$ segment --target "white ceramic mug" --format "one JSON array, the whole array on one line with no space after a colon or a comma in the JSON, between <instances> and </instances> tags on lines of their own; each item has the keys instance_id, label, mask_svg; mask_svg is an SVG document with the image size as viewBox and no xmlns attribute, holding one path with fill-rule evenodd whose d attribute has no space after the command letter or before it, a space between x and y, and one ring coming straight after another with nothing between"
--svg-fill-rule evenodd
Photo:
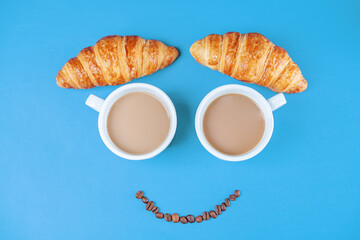
<instances>
[{"instance_id":1,"label":"white ceramic mug","mask_svg":"<svg viewBox=\"0 0 360 240\"><path fill-rule=\"evenodd\" d=\"M246 160L253 157L262 151L268 143L272 135L274 125L274 121L272 112L277 109L286 104L286 99L282 93L278 94L267 100L259 93L251 88L240 85L234 84L230 84L228 85L224 85L213 90L206 95L198 107L196 114L195 121L195 126L197 135L201 143L205 148L208 151L213 155L220 159L230 161L241 161ZM265 128L264 133L262 138L259 142L254 148L247 152L243 154L239 155L228 155L221 152L214 148L207 140L204 134L203 129L203 121L204 115L210 103L219 97L228 94L239 94L244 95L248 97L254 101L262 112L265 122Z\"/></svg>"},{"instance_id":2,"label":"white ceramic mug","mask_svg":"<svg viewBox=\"0 0 360 240\"><path fill-rule=\"evenodd\" d=\"M101 138L105 144L112 152L121 157L131 160L141 160L151 158L157 155L163 151L170 143L174 137L177 125L177 117L175 108L171 100L163 91L156 87L148 84L140 83L132 83L120 87L114 91L104 100L92 94L87 98L86 103L88 106L99 112L98 122L98 126ZM150 94L156 97L164 106L167 110L169 115L170 121L170 127L169 132L166 138L162 144L157 148L150 153L142 154L131 154L124 151L119 148L114 144L109 136L107 129L107 120L109 112L112 106L117 100L123 96L133 92L145 92Z\"/></svg>"}]
</instances>

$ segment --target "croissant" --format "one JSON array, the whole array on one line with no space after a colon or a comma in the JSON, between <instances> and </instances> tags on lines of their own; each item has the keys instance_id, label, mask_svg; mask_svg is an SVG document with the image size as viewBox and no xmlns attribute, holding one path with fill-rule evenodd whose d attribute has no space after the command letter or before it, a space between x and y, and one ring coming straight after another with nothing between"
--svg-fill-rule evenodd
<instances>
[{"instance_id":1,"label":"croissant","mask_svg":"<svg viewBox=\"0 0 360 240\"><path fill-rule=\"evenodd\" d=\"M90 88L97 86L116 85L127 83L133 79L152 74L158 70L166 67L172 63L178 56L178 52L176 48L167 46L161 42L156 40L146 40L137 36L119 36L115 35L105 37L101 39L94 45L83 49L76 57L69 60L58 73L56 78L58 86L65 88L83 89Z\"/></svg>"},{"instance_id":2,"label":"croissant","mask_svg":"<svg viewBox=\"0 0 360 240\"><path fill-rule=\"evenodd\" d=\"M307 82L303 77L299 68L292 60L283 48L276 46L265 37L258 33L250 33L242 34L235 32L229 32L223 35L211 34L202 39L195 42L190 48L190 52L197 62L214 70L217 70L238 80L249 83L253 83L267 87L276 92L295 93L304 91L307 87Z\"/></svg>"}]
</instances>

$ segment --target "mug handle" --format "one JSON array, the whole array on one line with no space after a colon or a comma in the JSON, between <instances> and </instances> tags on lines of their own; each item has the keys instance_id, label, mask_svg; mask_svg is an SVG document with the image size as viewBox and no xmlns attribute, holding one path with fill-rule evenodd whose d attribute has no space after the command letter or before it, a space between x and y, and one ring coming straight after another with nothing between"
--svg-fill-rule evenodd
<instances>
[{"instance_id":1,"label":"mug handle","mask_svg":"<svg viewBox=\"0 0 360 240\"><path fill-rule=\"evenodd\" d=\"M286 104L287 102L283 93L280 93L268 99L267 100L272 110L273 111L274 111Z\"/></svg>"},{"instance_id":2,"label":"mug handle","mask_svg":"<svg viewBox=\"0 0 360 240\"><path fill-rule=\"evenodd\" d=\"M98 97L92 94L90 94L87 99L85 103L88 106L92 108L98 112L100 112L102 108L104 101L104 99Z\"/></svg>"}]
</instances>

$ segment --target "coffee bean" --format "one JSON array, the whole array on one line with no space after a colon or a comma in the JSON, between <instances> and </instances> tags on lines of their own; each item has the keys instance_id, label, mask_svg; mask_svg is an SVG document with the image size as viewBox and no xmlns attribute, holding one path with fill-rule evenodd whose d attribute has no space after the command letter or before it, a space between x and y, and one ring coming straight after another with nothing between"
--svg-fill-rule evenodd
<instances>
[{"instance_id":1,"label":"coffee bean","mask_svg":"<svg viewBox=\"0 0 360 240\"><path fill-rule=\"evenodd\" d=\"M155 216L159 219L160 219L164 218L164 214L160 212L157 212Z\"/></svg>"},{"instance_id":2,"label":"coffee bean","mask_svg":"<svg viewBox=\"0 0 360 240\"><path fill-rule=\"evenodd\" d=\"M237 197L241 196L240 195L240 191L239 190L235 190L234 195Z\"/></svg>"},{"instance_id":3,"label":"coffee bean","mask_svg":"<svg viewBox=\"0 0 360 240\"><path fill-rule=\"evenodd\" d=\"M180 222L183 224L185 224L189 221L185 218L187 217L182 216L180 218Z\"/></svg>"},{"instance_id":4,"label":"coffee bean","mask_svg":"<svg viewBox=\"0 0 360 240\"><path fill-rule=\"evenodd\" d=\"M137 192L135 197L138 199L139 199L143 196L143 192L141 191L139 191Z\"/></svg>"},{"instance_id":5,"label":"coffee bean","mask_svg":"<svg viewBox=\"0 0 360 240\"><path fill-rule=\"evenodd\" d=\"M151 211L154 213L157 213L159 210L159 208L155 206L154 206Z\"/></svg>"},{"instance_id":6,"label":"coffee bean","mask_svg":"<svg viewBox=\"0 0 360 240\"><path fill-rule=\"evenodd\" d=\"M230 202L229 198L226 198L225 201L225 206L228 207L230 206Z\"/></svg>"},{"instance_id":7,"label":"coffee bean","mask_svg":"<svg viewBox=\"0 0 360 240\"><path fill-rule=\"evenodd\" d=\"M225 203L222 203L221 206L221 211L225 211L226 210L226 206Z\"/></svg>"},{"instance_id":8,"label":"coffee bean","mask_svg":"<svg viewBox=\"0 0 360 240\"><path fill-rule=\"evenodd\" d=\"M222 211L220 205L216 205L215 207L215 211L217 215L220 215Z\"/></svg>"},{"instance_id":9,"label":"coffee bean","mask_svg":"<svg viewBox=\"0 0 360 240\"><path fill-rule=\"evenodd\" d=\"M229 198L231 201L235 201L236 200L236 196L234 195L230 195Z\"/></svg>"},{"instance_id":10,"label":"coffee bean","mask_svg":"<svg viewBox=\"0 0 360 240\"><path fill-rule=\"evenodd\" d=\"M202 215L204 221L205 219L205 221L209 220L210 216L209 212L205 211L204 211Z\"/></svg>"},{"instance_id":11,"label":"coffee bean","mask_svg":"<svg viewBox=\"0 0 360 240\"><path fill-rule=\"evenodd\" d=\"M197 216L195 220L197 220L195 221L199 223L203 221L203 217L200 215L198 216Z\"/></svg>"},{"instance_id":12,"label":"coffee bean","mask_svg":"<svg viewBox=\"0 0 360 240\"><path fill-rule=\"evenodd\" d=\"M189 223L194 223L195 221L195 217L192 215L187 215L186 218Z\"/></svg>"},{"instance_id":13,"label":"coffee bean","mask_svg":"<svg viewBox=\"0 0 360 240\"><path fill-rule=\"evenodd\" d=\"M154 202L153 201L149 201L146 205L146 210L151 211L154 206Z\"/></svg>"},{"instance_id":14,"label":"coffee bean","mask_svg":"<svg viewBox=\"0 0 360 240\"><path fill-rule=\"evenodd\" d=\"M164 219L168 222L170 222L172 219L171 215L167 213L165 214L164 215Z\"/></svg>"},{"instance_id":15,"label":"coffee bean","mask_svg":"<svg viewBox=\"0 0 360 240\"><path fill-rule=\"evenodd\" d=\"M211 210L210 212L209 210L209 213L212 219L213 217L214 219L217 218L217 213L216 215L215 211Z\"/></svg>"},{"instance_id":16,"label":"coffee bean","mask_svg":"<svg viewBox=\"0 0 360 240\"><path fill-rule=\"evenodd\" d=\"M148 198L144 196L142 197L141 198L142 202L146 204L149 202Z\"/></svg>"},{"instance_id":17,"label":"coffee bean","mask_svg":"<svg viewBox=\"0 0 360 240\"><path fill-rule=\"evenodd\" d=\"M178 223L179 221L179 215L177 213L173 213L175 214L172 214L172 220L174 223Z\"/></svg>"}]
</instances>

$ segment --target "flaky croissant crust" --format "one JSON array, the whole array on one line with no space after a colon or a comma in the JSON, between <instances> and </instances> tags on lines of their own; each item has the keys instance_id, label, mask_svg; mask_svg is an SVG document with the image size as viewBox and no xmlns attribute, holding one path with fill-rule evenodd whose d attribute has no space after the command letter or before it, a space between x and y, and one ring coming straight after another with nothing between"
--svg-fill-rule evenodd
<instances>
[{"instance_id":1,"label":"flaky croissant crust","mask_svg":"<svg viewBox=\"0 0 360 240\"><path fill-rule=\"evenodd\" d=\"M56 78L58 86L65 88L73 88L78 89L91 88L96 86L115 85L123 84L137 78L151 74L170 65L178 57L178 52L174 47L170 47L157 40L146 40L138 36L122 36L115 35L102 38L95 45L83 49L76 57L69 60L58 73Z\"/></svg>"},{"instance_id":2,"label":"flaky croissant crust","mask_svg":"<svg viewBox=\"0 0 360 240\"><path fill-rule=\"evenodd\" d=\"M209 35L202 39L195 42L190 48L190 52L197 62L214 70L217 70L236 79L244 82L253 83L267 87L277 92L296 93L304 91L307 87L307 82L303 77L299 68L291 59L288 54L283 48L276 46L264 36L258 33L250 33L242 34L235 32L229 32L223 35L213 34Z\"/></svg>"}]
</instances>

